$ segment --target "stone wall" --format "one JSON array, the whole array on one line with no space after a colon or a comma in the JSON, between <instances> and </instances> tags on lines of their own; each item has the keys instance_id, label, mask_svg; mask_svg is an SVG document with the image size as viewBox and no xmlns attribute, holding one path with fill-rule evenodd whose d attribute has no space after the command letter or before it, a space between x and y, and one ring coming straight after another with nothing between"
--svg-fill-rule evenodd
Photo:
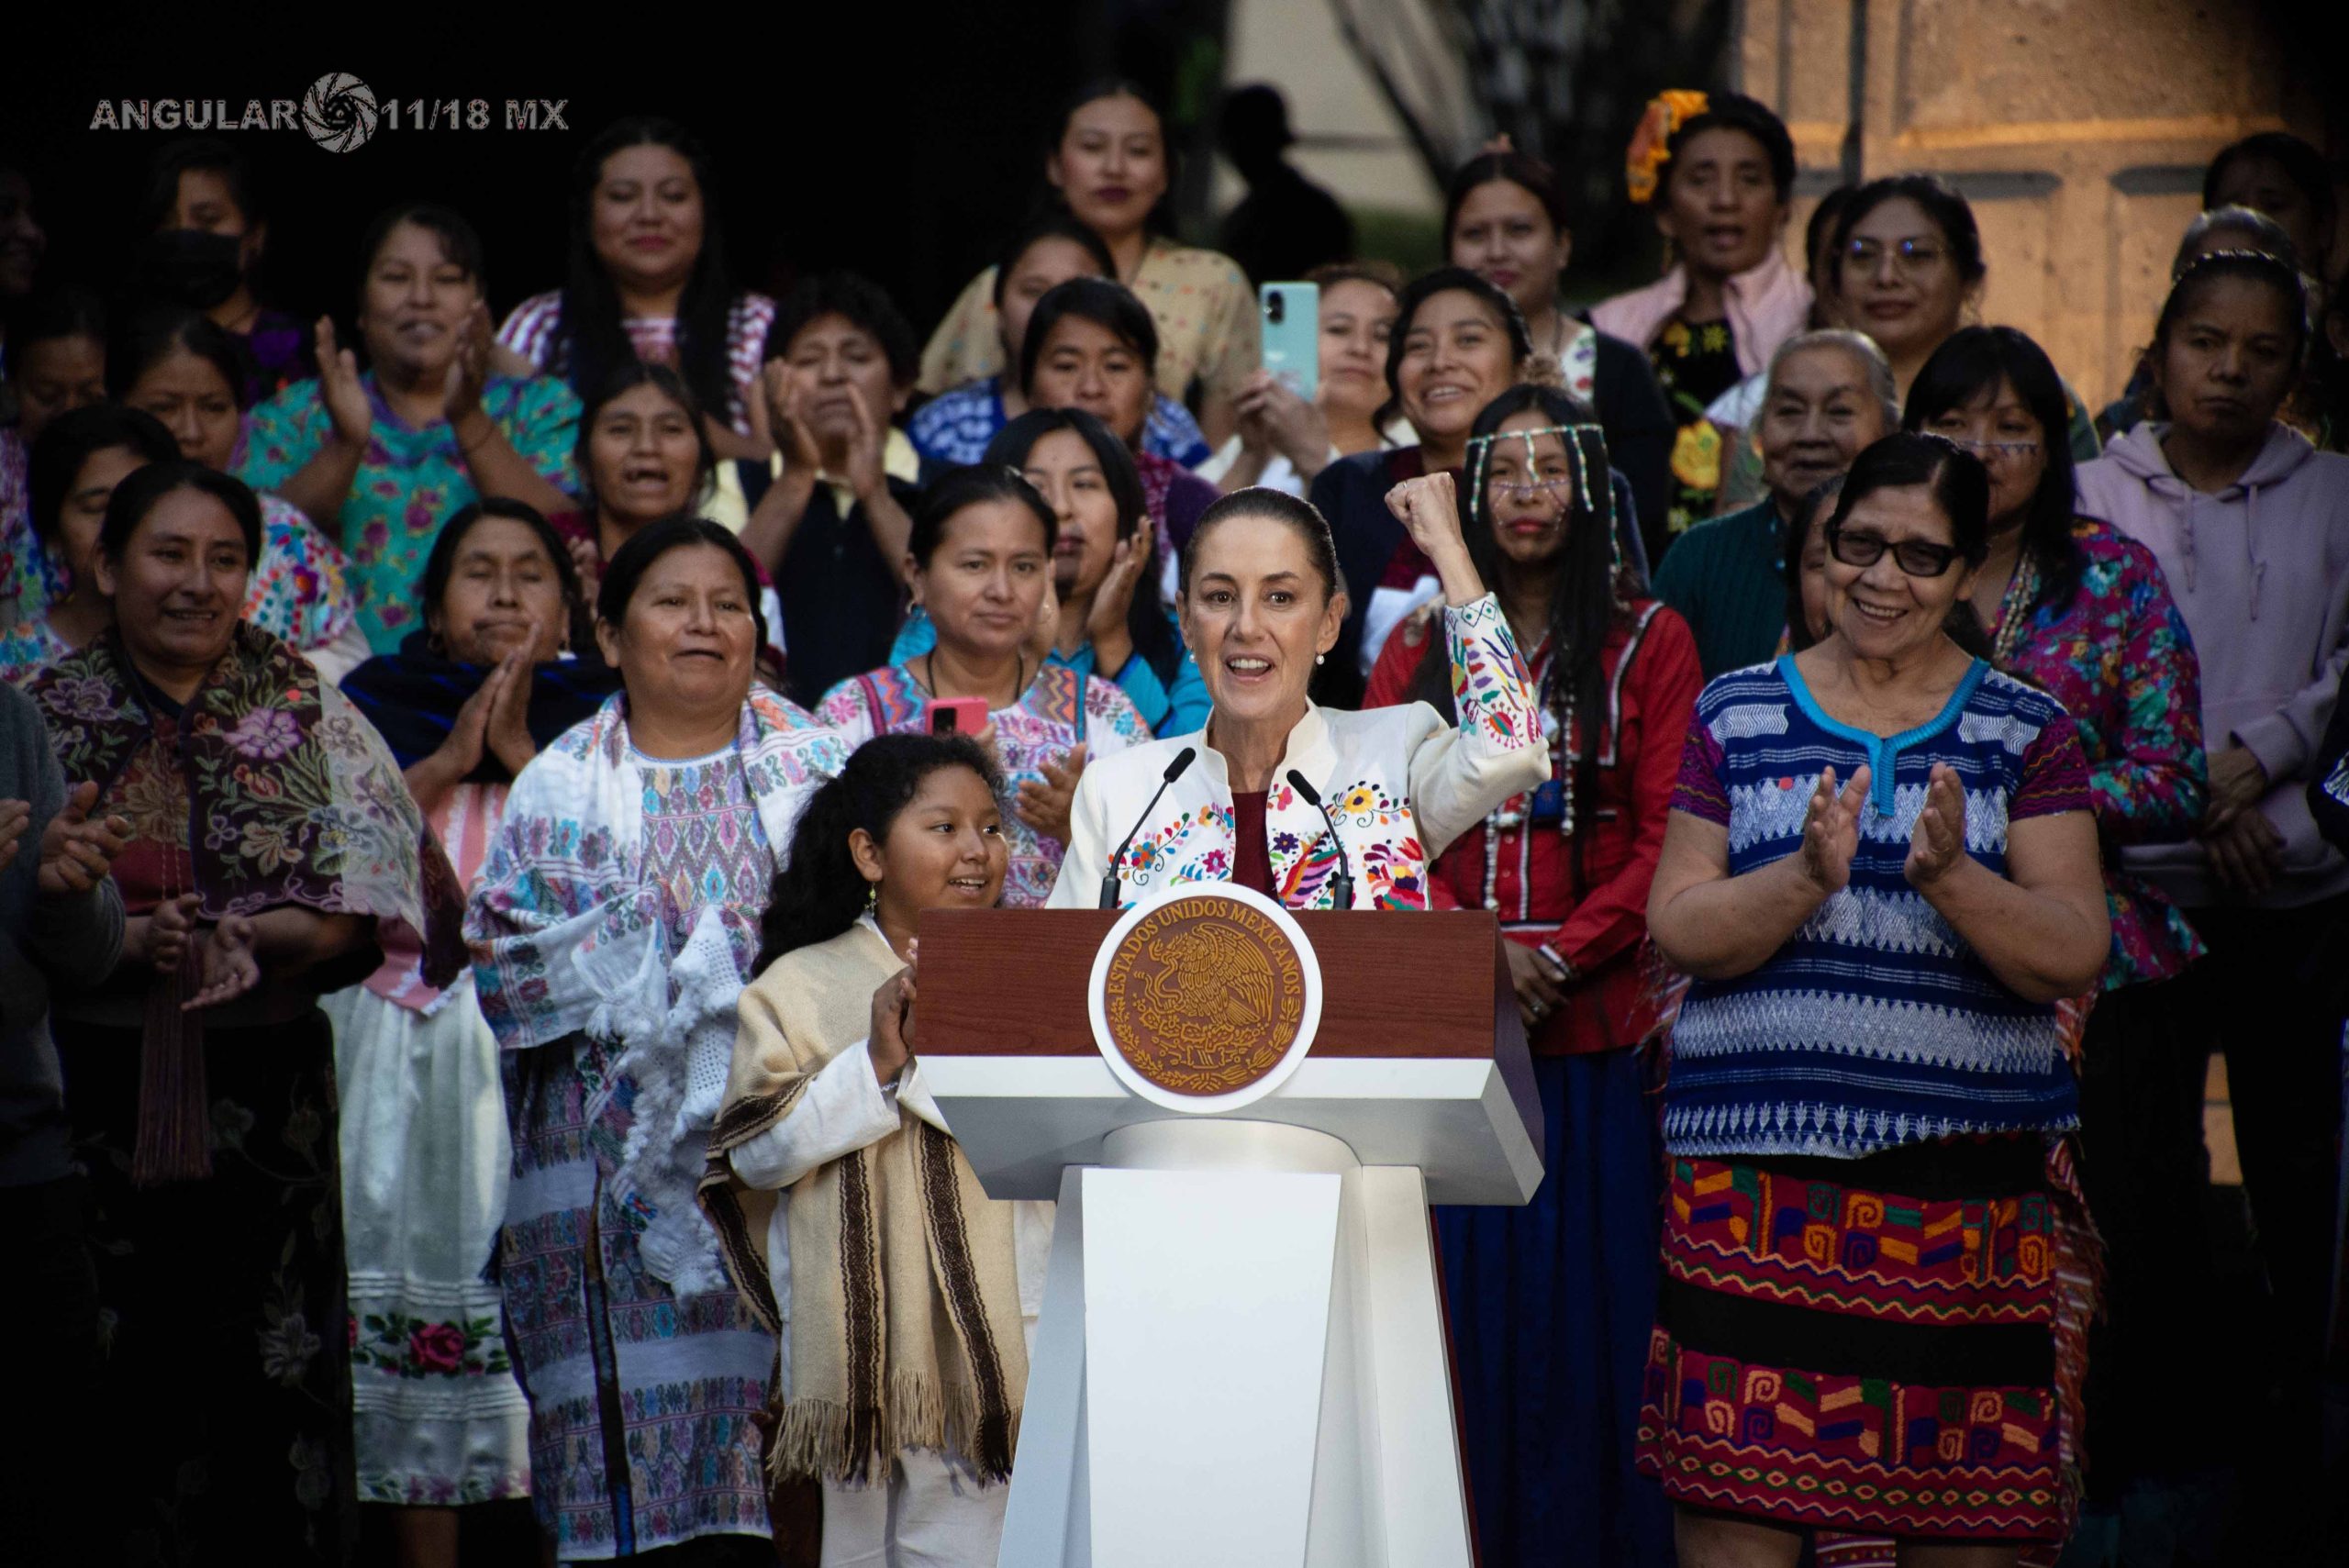
<instances>
[{"instance_id":1,"label":"stone wall","mask_svg":"<svg viewBox=\"0 0 2349 1568\"><path fill-rule=\"evenodd\" d=\"M2218 148L2254 131L2283 128L2323 145L2323 106L2311 60L2299 59L2257 6L2198 0L1744 0L1738 63L1743 90L1777 108L1793 131L1803 173L1790 234L1795 244L1817 195L1846 179L1925 169L1949 177L1974 205L1989 263L1982 317L2031 331L2093 408L2125 383L2166 285L2168 261L2182 228L2199 208L2202 169Z\"/></svg>"}]
</instances>

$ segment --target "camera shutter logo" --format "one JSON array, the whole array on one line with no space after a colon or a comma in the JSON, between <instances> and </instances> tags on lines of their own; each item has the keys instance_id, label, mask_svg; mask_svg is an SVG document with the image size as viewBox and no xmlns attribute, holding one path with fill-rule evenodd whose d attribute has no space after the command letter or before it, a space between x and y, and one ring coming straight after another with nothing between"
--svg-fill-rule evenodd
<instances>
[{"instance_id":1,"label":"camera shutter logo","mask_svg":"<svg viewBox=\"0 0 2349 1568\"><path fill-rule=\"evenodd\" d=\"M335 72L322 76L310 86L302 102L301 116L304 128L315 141L330 152L351 152L371 139L377 127L379 113L377 100L364 83L350 73Z\"/></svg>"}]
</instances>

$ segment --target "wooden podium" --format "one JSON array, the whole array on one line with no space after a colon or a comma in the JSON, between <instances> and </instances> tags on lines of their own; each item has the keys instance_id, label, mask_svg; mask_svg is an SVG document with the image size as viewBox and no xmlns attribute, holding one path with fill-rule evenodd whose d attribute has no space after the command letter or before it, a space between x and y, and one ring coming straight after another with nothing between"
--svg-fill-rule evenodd
<instances>
[{"instance_id":1,"label":"wooden podium","mask_svg":"<svg viewBox=\"0 0 2349 1568\"><path fill-rule=\"evenodd\" d=\"M1524 1204L1542 1179L1541 1113L1495 917L1486 913L1304 912L1294 917L1319 967L1319 1023L1305 1057L1266 1098L1213 1115L1167 1108L1130 1091L1097 1046L1090 999L1097 955L1118 911L930 911L921 917L918 1047L922 1076L991 1196L1060 1203L999 1562L1007 1568L1469 1568L1472 1556L1427 1204Z\"/></svg>"}]
</instances>

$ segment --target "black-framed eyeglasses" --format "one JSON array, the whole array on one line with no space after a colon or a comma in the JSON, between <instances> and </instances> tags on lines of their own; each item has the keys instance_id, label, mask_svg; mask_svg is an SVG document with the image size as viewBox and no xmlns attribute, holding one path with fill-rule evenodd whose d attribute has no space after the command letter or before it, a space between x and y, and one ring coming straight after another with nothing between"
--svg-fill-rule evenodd
<instances>
[{"instance_id":1,"label":"black-framed eyeglasses","mask_svg":"<svg viewBox=\"0 0 2349 1568\"><path fill-rule=\"evenodd\" d=\"M1960 551L1954 547L1918 539L1905 539L1895 543L1872 531L1849 531L1831 526L1826 538L1832 557L1843 564L1865 569L1873 566L1889 550L1898 567L1908 576L1934 579L1945 574L1960 558Z\"/></svg>"}]
</instances>

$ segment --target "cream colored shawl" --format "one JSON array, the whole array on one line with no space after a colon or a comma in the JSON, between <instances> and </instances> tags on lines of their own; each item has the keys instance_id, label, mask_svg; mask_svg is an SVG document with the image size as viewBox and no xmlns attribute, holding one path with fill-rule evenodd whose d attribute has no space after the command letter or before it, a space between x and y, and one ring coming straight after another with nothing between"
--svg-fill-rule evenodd
<instances>
[{"instance_id":1,"label":"cream colored shawl","mask_svg":"<svg viewBox=\"0 0 2349 1568\"><path fill-rule=\"evenodd\" d=\"M885 1473L898 1449L922 1446L962 1456L987 1481L1008 1478L1016 1447L1028 1369L1015 1263L1012 1204L989 1201L955 1140L907 1110L896 1133L801 1177L789 1203L791 1395L783 1404L769 1462L774 1475L859 1482ZM736 1284L770 1327L780 1328L765 1252L774 1195L748 1188L732 1173L729 1152L789 1116L813 1073L868 1035L872 993L900 966L892 951L860 922L839 937L785 955L743 990L730 1078L714 1130L701 1195Z\"/></svg>"}]
</instances>

